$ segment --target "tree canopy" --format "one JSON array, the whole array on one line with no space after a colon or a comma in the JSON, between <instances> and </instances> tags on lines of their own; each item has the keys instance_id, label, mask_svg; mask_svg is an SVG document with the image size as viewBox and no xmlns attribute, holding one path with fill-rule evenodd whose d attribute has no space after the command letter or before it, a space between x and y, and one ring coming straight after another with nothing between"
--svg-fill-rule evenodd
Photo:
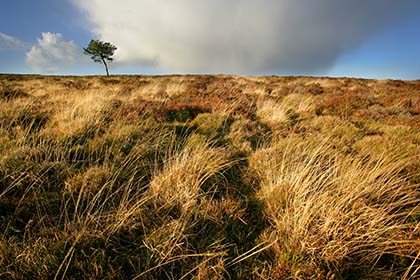
<instances>
[{"instance_id":1,"label":"tree canopy","mask_svg":"<svg viewBox=\"0 0 420 280\"><path fill-rule=\"evenodd\" d=\"M106 61L112 62L113 60L112 55L113 57L114 53L117 49L117 47L108 42L104 42L99 40L91 40L87 48L83 48L86 55L90 55L91 59L95 62L102 63L105 67L107 75L108 76L109 76L109 72L107 63Z\"/></svg>"}]
</instances>

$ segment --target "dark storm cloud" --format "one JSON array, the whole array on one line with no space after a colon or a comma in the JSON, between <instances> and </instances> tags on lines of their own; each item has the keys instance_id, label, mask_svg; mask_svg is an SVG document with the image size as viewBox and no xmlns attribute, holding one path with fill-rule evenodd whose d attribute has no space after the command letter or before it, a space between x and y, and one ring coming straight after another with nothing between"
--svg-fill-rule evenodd
<instances>
[{"instance_id":1,"label":"dark storm cloud","mask_svg":"<svg viewBox=\"0 0 420 280\"><path fill-rule=\"evenodd\" d=\"M332 66L340 54L359 45L372 36L385 30L403 18L413 15L420 7L420 1L410 0L232 0L126 0L122 1L106 0L74 0L77 6L85 12L91 24L91 31L101 39L110 41L119 47L116 56L118 63L154 65L170 71L181 72L225 72L250 73L271 71L312 73L326 71Z\"/></svg>"}]
</instances>

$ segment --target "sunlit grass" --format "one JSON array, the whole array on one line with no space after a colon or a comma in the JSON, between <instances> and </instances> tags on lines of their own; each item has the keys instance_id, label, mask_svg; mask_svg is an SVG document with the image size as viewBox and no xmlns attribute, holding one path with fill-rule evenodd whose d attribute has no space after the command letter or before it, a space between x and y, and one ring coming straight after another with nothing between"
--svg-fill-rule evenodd
<instances>
[{"instance_id":1,"label":"sunlit grass","mask_svg":"<svg viewBox=\"0 0 420 280\"><path fill-rule=\"evenodd\" d=\"M415 279L420 271L420 211L419 207L420 163L420 135L418 119L418 82L371 81L344 79L207 76L130 77L31 77L2 75L0 79L0 279L347 279Z\"/></svg>"}]
</instances>

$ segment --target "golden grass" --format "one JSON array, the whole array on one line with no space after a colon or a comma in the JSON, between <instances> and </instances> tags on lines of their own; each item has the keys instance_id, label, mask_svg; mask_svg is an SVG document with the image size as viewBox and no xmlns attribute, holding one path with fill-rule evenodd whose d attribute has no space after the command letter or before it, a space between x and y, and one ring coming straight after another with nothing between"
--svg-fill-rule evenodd
<instances>
[{"instance_id":1,"label":"golden grass","mask_svg":"<svg viewBox=\"0 0 420 280\"><path fill-rule=\"evenodd\" d=\"M260 101L257 105L257 109L256 116L263 122L271 126L278 126L287 124L289 121L288 111L287 107L283 104L272 100L266 100Z\"/></svg>"},{"instance_id":2,"label":"golden grass","mask_svg":"<svg viewBox=\"0 0 420 280\"><path fill-rule=\"evenodd\" d=\"M407 235L416 232L416 226L408 222L414 213L419 211L419 194L416 186L410 185L407 180L398 175L410 161L410 157L396 157L391 154L382 154L377 160L362 156L354 157L344 156L332 149L327 136L321 143L315 143L296 138L284 139L268 147L257 150L250 160L251 167L257 174L262 186L257 195L265 205L265 211L269 218L273 229L268 238L277 242L274 248L277 256L298 255L305 263L305 258L316 263L326 265L332 270L344 273L353 266L374 270L383 255L414 256L420 249L420 241L407 239Z\"/></svg>"},{"instance_id":3,"label":"golden grass","mask_svg":"<svg viewBox=\"0 0 420 280\"><path fill-rule=\"evenodd\" d=\"M182 214L188 215L190 209L194 207L201 194L200 191L202 184L209 178L229 166L229 162L225 159L226 151L220 148L210 148L208 143L199 137L195 136L186 140L185 145L180 152L175 148L174 154L169 154L165 160L165 165L162 171L152 179L149 190L150 194L156 201L160 201L163 205L167 205L171 207L179 207Z\"/></svg>"},{"instance_id":4,"label":"golden grass","mask_svg":"<svg viewBox=\"0 0 420 280\"><path fill-rule=\"evenodd\" d=\"M0 279L393 279L417 279L420 268L420 193L420 139L418 107L419 82L384 81L296 77L176 76L52 77L0 75Z\"/></svg>"}]
</instances>

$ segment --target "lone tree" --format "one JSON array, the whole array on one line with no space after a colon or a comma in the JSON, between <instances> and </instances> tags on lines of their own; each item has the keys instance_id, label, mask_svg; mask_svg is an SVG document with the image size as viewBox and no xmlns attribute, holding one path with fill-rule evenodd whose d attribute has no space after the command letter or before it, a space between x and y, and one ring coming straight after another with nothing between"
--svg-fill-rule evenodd
<instances>
[{"instance_id":1,"label":"lone tree","mask_svg":"<svg viewBox=\"0 0 420 280\"><path fill-rule=\"evenodd\" d=\"M112 56L114 55L115 50L117 50L117 47L108 42L104 42L99 40L91 40L87 48L83 48L86 55L90 55L92 60L95 62L101 63L105 66L106 72L108 77L109 76L109 72L107 63L106 61L112 62L113 60Z\"/></svg>"}]
</instances>

